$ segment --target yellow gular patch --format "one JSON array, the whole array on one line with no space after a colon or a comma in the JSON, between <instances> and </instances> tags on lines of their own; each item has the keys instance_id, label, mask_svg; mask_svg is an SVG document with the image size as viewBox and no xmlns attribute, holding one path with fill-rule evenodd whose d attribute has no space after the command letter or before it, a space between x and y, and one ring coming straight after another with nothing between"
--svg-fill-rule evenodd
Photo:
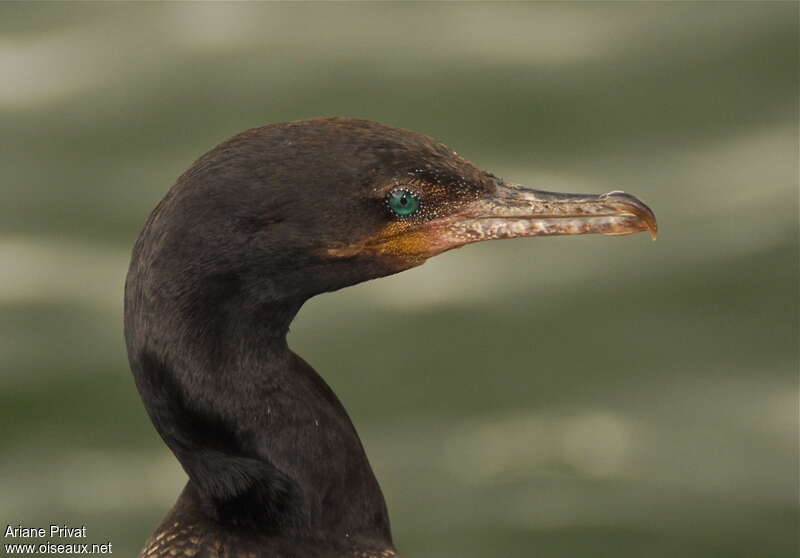
<instances>
[{"instance_id":1,"label":"yellow gular patch","mask_svg":"<svg viewBox=\"0 0 800 558\"><path fill-rule=\"evenodd\" d=\"M406 221L397 221L389 224L380 230L376 235L366 238L362 241L344 247L328 249L328 254L339 257L349 257L360 255L383 258L394 260L403 267L408 267L421 264L424 260L440 252L440 233L437 228L428 226L424 224Z\"/></svg>"}]
</instances>

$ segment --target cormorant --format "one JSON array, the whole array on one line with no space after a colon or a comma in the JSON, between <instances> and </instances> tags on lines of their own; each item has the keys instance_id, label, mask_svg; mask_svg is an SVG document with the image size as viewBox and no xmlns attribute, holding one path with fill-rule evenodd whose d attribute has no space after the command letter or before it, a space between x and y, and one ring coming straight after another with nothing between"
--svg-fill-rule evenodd
<instances>
[{"instance_id":1,"label":"cormorant","mask_svg":"<svg viewBox=\"0 0 800 558\"><path fill-rule=\"evenodd\" d=\"M654 214L642 201L621 191L601 195L561 194L521 188L475 167L440 142L424 135L368 121L344 118L323 118L269 125L245 131L209 151L184 172L149 217L134 249L125 287L125 334L130 364L140 393L154 426L190 478L175 505L147 543L140 556L148 558L385 558L395 556L386 504L355 429L339 400L318 374L287 346L286 335L293 318L309 297L418 266L433 255L477 241L527 236L596 233L615 235L657 230Z\"/></svg>"}]
</instances>

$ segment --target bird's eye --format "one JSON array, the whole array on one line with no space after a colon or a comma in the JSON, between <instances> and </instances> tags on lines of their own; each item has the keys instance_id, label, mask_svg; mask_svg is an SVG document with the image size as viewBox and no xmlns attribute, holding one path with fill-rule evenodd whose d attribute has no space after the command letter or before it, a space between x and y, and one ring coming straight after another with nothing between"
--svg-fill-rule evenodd
<instances>
[{"instance_id":1,"label":"bird's eye","mask_svg":"<svg viewBox=\"0 0 800 558\"><path fill-rule=\"evenodd\" d=\"M420 201L418 196L409 190L403 189L396 189L389 192L386 198L386 203L391 212L400 217L407 217L412 215L417 212L420 206Z\"/></svg>"}]
</instances>

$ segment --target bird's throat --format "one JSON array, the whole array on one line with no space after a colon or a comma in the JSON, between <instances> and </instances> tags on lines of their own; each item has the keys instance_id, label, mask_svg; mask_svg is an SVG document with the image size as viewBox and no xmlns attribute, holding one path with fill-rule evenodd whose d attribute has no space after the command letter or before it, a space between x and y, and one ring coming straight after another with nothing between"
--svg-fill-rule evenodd
<instances>
[{"instance_id":1,"label":"bird's throat","mask_svg":"<svg viewBox=\"0 0 800 558\"><path fill-rule=\"evenodd\" d=\"M358 538L392 542L385 502L354 427L339 400L313 368L287 348L285 333L300 304L286 303L260 306L242 314L242 304L217 304L215 312L204 313L179 303L170 313L170 324L154 324L155 315L132 315L128 328L135 331L140 319L150 331L164 331L164 336L147 335L130 353L139 389L156 427L189 476L192 499L178 504L184 506L201 504L198 511L213 521L267 534L311 538L352 540ZM238 308L235 316L225 308ZM166 332L185 332L171 337Z\"/></svg>"}]
</instances>

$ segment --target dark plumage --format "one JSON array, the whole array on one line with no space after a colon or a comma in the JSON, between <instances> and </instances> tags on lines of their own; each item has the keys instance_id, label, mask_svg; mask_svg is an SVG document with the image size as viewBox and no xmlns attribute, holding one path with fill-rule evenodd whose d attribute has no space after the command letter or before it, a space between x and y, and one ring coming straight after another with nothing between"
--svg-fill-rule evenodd
<instances>
[{"instance_id":1,"label":"dark plumage","mask_svg":"<svg viewBox=\"0 0 800 558\"><path fill-rule=\"evenodd\" d=\"M125 292L125 331L131 367L151 420L190 478L176 505L147 544L142 556L313 558L394 556L386 504L355 430L341 404L319 375L286 345L288 326L304 302L314 295L401 271L445 250L483 239L591 232L622 234L656 227L651 211L633 197L618 192L601 196L563 195L521 189L473 166L437 141L422 135L366 121L347 119L319 119L266 126L245 131L208 152L184 173L152 213L134 249Z\"/></svg>"}]
</instances>

